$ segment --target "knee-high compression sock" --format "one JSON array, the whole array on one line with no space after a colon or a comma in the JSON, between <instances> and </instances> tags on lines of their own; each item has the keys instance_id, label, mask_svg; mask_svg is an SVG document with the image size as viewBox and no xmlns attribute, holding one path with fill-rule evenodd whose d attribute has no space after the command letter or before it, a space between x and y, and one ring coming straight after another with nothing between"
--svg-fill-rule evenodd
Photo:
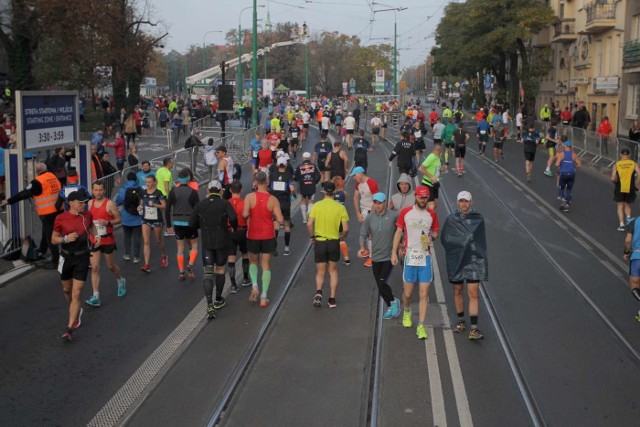
<instances>
[{"instance_id":1,"label":"knee-high compression sock","mask_svg":"<svg viewBox=\"0 0 640 427\"><path fill-rule=\"evenodd\" d=\"M258 265L256 264L250 264L249 269L249 273L251 280L253 286L257 288L258 284Z\"/></svg>"},{"instance_id":2,"label":"knee-high compression sock","mask_svg":"<svg viewBox=\"0 0 640 427\"><path fill-rule=\"evenodd\" d=\"M184 270L184 253L182 252L177 252L176 257L178 267L180 272L183 272Z\"/></svg>"},{"instance_id":3,"label":"knee-high compression sock","mask_svg":"<svg viewBox=\"0 0 640 427\"><path fill-rule=\"evenodd\" d=\"M290 243L291 233L290 231L285 231L284 236L284 238L285 246L288 247Z\"/></svg>"},{"instance_id":4,"label":"knee-high compression sock","mask_svg":"<svg viewBox=\"0 0 640 427\"><path fill-rule=\"evenodd\" d=\"M301 204L300 207L303 220L304 221L306 221L307 215L307 205L303 204Z\"/></svg>"},{"instance_id":5,"label":"knee-high compression sock","mask_svg":"<svg viewBox=\"0 0 640 427\"><path fill-rule=\"evenodd\" d=\"M196 249L192 249L189 253L189 265L192 266L194 265L197 259L198 254L198 250Z\"/></svg>"},{"instance_id":6,"label":"knee-high compression sock","mask_svg":"<svg viewBox=\"0 0 640 427\"><path fill-rule=\"evenodd\" d=\"M242 262L243 278L245 279L249 279L249 260L247 259L243 259ZM257 276L257 271L256 274Z\"/></svg>"},{"instance_id":7,"label":"knee-high compression sock","mask_svg":"<svg viewBox=\"0 0 640 427\"><path fill-rule=\"evenodd\" d=\"M225 277L224 273L220 274L216 273L215 275L216 289L216 300L221 300L222 296L222 292L224 287L225 281Z\"/></svg>"},{"instance_id":8,"label":"knee-high compression sock","mask_svg":"<svg viewBox=\"0 0 640 427\"><path fill-rule=\"evenodd\" d=\"M445 160L445 164L448 165L449 161L448 162L449 156L449 150L447 149L445 149L444 156Z\"/></svg>"},{"instance_id":9,"label":"knee-high compression sock","mask_svg":"<svg viewBox=\"0 0 640 427\"><path fill-rule=\"evenodd\" d=\"M212 296L214 283L213 278L213 273L209 272L205 269L204 277L203 281L203 285L208 305L212 305Z\"/></svg>"},{"instance_id":10,"label":"knee-high compression sock","mask_svg":"<svg viewBox=\"0 0 640 427\"><path fill-rule=\"evenodd\" d=\"M236 286L236 277L235 279L236 273L235 262L228 262L228 272L231 284L234 286Z\"/></svg>"},{"instance_id":11,"label":"knee-high compression sock","mask_svg":"<svg viewBox=\"0 0 640 427\"><path fill-rule=\"evenodd\" d=\"M266 298L268 290L270 285L271 275L271 271L269 270L263 270L262 273L262 293L261 298Z\"/></svg>"},{"instance_id":12,"label":"knee-high compression sock","mask_svg":"<svg viewBox=\"0 0 640 427\"><path fill-rule=\"evenodd\" d=\"M345 260L349 259L348 251L348 247L346 241L342 240L340 242L340 249Z\"/></svg>"}]
</instances>

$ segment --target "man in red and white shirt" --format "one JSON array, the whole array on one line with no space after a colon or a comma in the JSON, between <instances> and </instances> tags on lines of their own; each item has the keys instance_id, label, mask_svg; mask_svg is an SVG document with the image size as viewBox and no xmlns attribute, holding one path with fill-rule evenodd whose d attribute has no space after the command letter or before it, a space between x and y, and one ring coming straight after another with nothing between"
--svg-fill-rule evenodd
<instances>
[{"instance_id":1,"label":"man in red and white shirt","mask_svg":"<svg viewBox=\"0 0 640 427\"><path fill-rule=\"evenodd\" d=\"M374 179L367 176L363 167L358 166L353 169L351 175L356 182L353 201L356 214L358 221L362 224L373 207L373 195L379 192L378 185ZM367 258L364 265L367 267L372 267L372 260L368 258L371 251L371 242L369 238L367 241L367 249L361 255L362 258ZM364 240L359 243L363 244Z\"/></svg>"},{"instance_id":2,"label":"man in red and white shirt","mask_svg":"<svg viewBox=\"0 0 640 427\"><path fill-rule=\"evenodd\" d=\"M400 213L396 222L396 230L393 241L391 260L392 265L398 265L398 249L403 236L403 254L404 258L403 279L403 326L409 329L412 325L412 316L410 306L410 302L415 284L419 283L419 321L416 332L419 339L427 339L427 334L424 324L427 314L428 295L429 287L433 279L433 273L430 252L431 241L437 237L439 230L438 218L434 210L427 207L430 193L428 186L421 185L415 189L415 205L404 208Z\"/></svg>"}]
</instances>

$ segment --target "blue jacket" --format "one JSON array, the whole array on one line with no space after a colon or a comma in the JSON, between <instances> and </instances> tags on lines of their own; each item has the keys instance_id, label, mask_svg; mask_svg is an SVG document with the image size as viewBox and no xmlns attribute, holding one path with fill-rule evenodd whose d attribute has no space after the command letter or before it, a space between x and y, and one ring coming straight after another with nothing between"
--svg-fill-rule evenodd
<instances>
[{"instance_id":1,"label":"blue jacket","mask_svg":"<svg viewBox=\"0 0 640 427\"><path fill-rule=\"evenodd\" d=\"M131 227L140 226L142 225L142 215L133 215L123 208L121 210L122 225ZM124 201L125 193L128 188L134 188L139 187L135 181L127 181L119 191L115 199L117 206L123 206Z\"/></svg>"}]
</instances>

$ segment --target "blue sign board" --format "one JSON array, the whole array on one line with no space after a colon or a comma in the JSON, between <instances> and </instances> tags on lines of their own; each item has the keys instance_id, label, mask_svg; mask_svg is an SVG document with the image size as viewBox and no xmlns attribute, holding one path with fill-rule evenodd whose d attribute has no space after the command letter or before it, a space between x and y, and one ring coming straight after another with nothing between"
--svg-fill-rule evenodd
<instances>
[{"instance_id":1,"label":"blue sign board","mask_svg":"<svg viewBox=\"0 0 640 427\"><path fill-rule=\"evenodd\" d=\"M390 91L391 89L391 81L387 80L386 82L385 80L385 91Z\"/></svg>"},{"instance_id":2,"label":"blue sign board","mask_svg":"<svg viewBox=\"0 0 640 427\"><path fill-rule=\"evenodd\" d=\"M28 91L20 93L21 102L18 113L21 126L21 133L24 150L40 150L44 148L73 144L79 140L79 123L78 100L77 92L63 91L55 92Z\"/></svg>"},{"instance_id":3,"label":"blue sign board","mask_svg":"<svg viewBox=\"0 0 640 427\"><path fill-rule=\"evenodd\" d=\"M484 77L484 88L485 92L491 92L492 88L492 76L489 74L485 74Z\"/></svg>"}]
</instances>

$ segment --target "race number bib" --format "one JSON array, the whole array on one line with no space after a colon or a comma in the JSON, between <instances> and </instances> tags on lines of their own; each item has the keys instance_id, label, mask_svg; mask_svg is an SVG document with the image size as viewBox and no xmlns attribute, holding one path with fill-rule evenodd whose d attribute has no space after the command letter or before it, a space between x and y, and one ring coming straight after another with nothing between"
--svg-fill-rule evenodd
<instances>
[{"instance_id":1,"label":"race number bib","mask_svg":"<svg viewBox=\"0 0 640 427\"><path fill-rule=\"evenodd\" d=\"M414 132L414 137L417 138L421 138L422 136L422 135L421 131L417 130L419 131Z\"/></svg>"},{"instance_id":2,"label":"race number bib","mask_svg":"<svg viewBox=\"0 0 640 427\"><path fill-rule=\"evenodd\" d=\"M285 191L286 185L287 184L283 181L273 181L272 183L274 192L275 191Z\"/></svg>"},{"instance_id":3,"label":"race number bib","mask_svg":"<svg viewBox=\"0 0 640 427\"><path fill-rule=\"evenodd\" d=\"M298 132L292 132L292 138L298 138Z\"/></svg>"},{"instance_id":4,"label":"race number bib","mask_svg":"<svg viewBox=\"0 0 640 427\"><path fill-rule=\"evenodd\" d=\"M66 200L73 191L77 191L77 188L71 187L65 187L64 190L64 195Z\"/></svg>"},{"instance_id":5,"label":"race number bib","mask_svg":"<svg viewBox=\"0 0 640 427\"><path fill-rule=\"evenodd\" d=\"M158 220L158 209L154 207L145 206L144 209L144 219L147 220Z\"/></svg>"},{"instance_id":6,"label":"race number bib","mask_svg":"<svg viewBox=\"0 0 640 427\"><path fill-rule=\"evenodd\" d=\"M58 267L57 265L57 270L61 275L63 272L64 264L65 260L63 256L61 254L59 257Z\"/></svg>"},{"instance_id":7,"label":"race number bib","mask_svg":"<svg viewBox=\"0 0 640 427\"><path fill-rule=\"evenodd\" d=\"M415 249L410 249L407 253L405 257L405 265L410 266L426 266L426 253L423 251Z\"/></svg>"},{"instance_id":8,"label":"race number bib","mask_svg":"<svg viewBox=\"0 0 640 427\"><path fill-rule=\"evenodd\" d=\"M98 220L94 221L94 226L96 229L97 235L102 236L106 236L107 234L107 228L105 225L101 225Z\"/></svg>"},{"instance_id":9,"label":"race number bib","mask_svg":"<svg viewBox=\"0 0 640 427\"><path fill-rule=\"evenodd\" d=\"M486 130L481 130L480 133L481 134L483 135L486 134Z\"/></svg>"}]
</instances>

